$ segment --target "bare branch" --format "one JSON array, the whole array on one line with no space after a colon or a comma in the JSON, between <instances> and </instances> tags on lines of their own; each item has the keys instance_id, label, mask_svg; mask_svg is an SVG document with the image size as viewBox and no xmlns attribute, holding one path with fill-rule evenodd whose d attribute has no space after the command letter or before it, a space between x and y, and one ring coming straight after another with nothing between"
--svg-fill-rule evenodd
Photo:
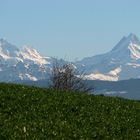
<instances>
[{"instance_id":1,"label":"bare branch","mask_svg":"<svg viewBox=\"0 0 140 140\"><path fill-rule=\"evenodd\" d=\"M84 72L80 73L74 68L73 64L69 63L62 64L57 61L53 64L52 70L51 77L50 75L51 86L53 89L62 90L67 90L83 92L90 92L92 90L93 92L93 87L89 87L89 85L86 80L84 80L85 73Z\"/></svg>"}]
</instances>

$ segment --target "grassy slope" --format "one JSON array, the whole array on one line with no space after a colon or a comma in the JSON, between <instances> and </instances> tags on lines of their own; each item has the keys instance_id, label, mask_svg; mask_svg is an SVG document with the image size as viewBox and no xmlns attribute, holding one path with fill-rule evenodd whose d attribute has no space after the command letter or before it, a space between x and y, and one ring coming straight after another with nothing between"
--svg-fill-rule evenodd
<instances>
[{"instance_id":1,"label":"grassy slope","mask_svg":"<svg viewBox=\"0 0 140 140\"><path fill-rule=\"evenodd\" d=\"M34 88L23 86L8 84L0 84L0 139L30 139L28 140L35 139L61 139L63 138L67 140L70 139L114 139L120 139L124 140L135 139L140 139L140 102L132 101L119 98L85 95L87 94L75 94L71 93L57 92L50 90L44 89Z\"/></svg>"}]
</instances>

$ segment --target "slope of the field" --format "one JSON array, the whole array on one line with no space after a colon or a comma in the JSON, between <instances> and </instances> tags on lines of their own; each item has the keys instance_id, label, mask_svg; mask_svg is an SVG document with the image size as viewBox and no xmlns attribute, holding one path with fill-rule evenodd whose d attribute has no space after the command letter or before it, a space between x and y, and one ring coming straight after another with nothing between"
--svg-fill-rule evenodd
<instances>
[{"instance_id":1,"label":"slope of the field","mask_svg":"<svg viewBox=\"0 0 140 140\"><path fill-rule=\"evenodd\" d=\"M52 90L46 89L42 89L33 87L29 87L20 85L6 84L0 84L0 140L6 139L25 139L30 140L35 139L39 140L48 139L67 139L82 139L80 140L89 139L100 139L98 140L107 139L119 139L123 140L136 139L140 139L140 102L137 101L127 100L119 98L89 95L80 93L60 92Z\"/></svg>"}]
</instances>

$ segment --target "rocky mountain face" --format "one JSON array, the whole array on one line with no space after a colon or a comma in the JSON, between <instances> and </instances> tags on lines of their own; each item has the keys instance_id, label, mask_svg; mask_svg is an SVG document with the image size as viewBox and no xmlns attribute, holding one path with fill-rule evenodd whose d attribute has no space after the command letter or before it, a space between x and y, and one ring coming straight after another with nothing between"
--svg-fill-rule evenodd
<instances>
[{"instance_id":1,"label":"rocky mountain face","mask_svg":"<svg viewBox=\"0 0 140 140\"><path fill-rule=\"evenodd\" d=\"M78 62L76 62L77 69L84 71L87 73L86 78L92 80L102 80L113 81L124 80L134 78L140 78L140 42L136 35L131 33L129 36L125 37L122 38L119 42L111 51L104 54L98 55L91 57L85 58L82 60Z\"/></svg>"},{"instance_id":2,"label":"rocky mountain face","mask_svg":"<svg viewBox=\"0 0 140 140\"><path fill-rule=\"evenodd\" d=\"M51 66L50 66L53 59L53 58L48 57L44 57L39 54L36 50L30 47L26 46L22 47L24 48L19 49L15 46L9 43L5 40L4 39L0 39L0 81L3 82L7 82L21 80L31 80L35 81L40 79L44 79L47 78Z\"/></svg>"},{"instance_id":3,"label":"rocky mountain face","mask_svg":"<svg viewBox=\"0 0 140 140\"><path fill-rule=\"evenodd\" d=\"M131 33L129 36L125 37L122 38L119 42L111 51L104 54L98 55L91 57L85 58L82 60L77 62L73 62L75 68L79 71L84 71L86 74L85 78L91 80L103 80L112 81L125 80L133 78L140 78L140 42L136 35L135 35ZM5 39L0 39L0 82L9 82L23 80L30 80L35 81L45 79L47 79L52 67L53 62L55 59L51 57L46 57L42 56L38 51L30 47L26 46L25 46L20 49L4 40ZM64 63L64 60L58 60L62 63Z\"/></svg>"}]
</instances>

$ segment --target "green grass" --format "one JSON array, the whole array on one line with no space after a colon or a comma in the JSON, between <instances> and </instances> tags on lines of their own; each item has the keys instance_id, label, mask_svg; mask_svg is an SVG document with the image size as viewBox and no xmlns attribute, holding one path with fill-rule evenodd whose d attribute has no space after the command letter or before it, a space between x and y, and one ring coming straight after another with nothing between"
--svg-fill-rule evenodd
<instances>
[{"instance_id":1,"label":"green grass","mask_svg":"<svg viewBox=\"0 0 140 140\"><path fill-rule=\"evenodd\" d=\"M20 85L8 84L0 84L0 140L6 139L13 140L17 139L18 140L23 139L32 140L47 140L45 139L67 140L71 139L72 140L90 140L94 139L101 140L109 139L113 140L127 140L140 139L140 102L134 101L118 98L99 96L94 96L80 93L60 92L53 91L53 90L30 87Z\"/></svg>"}]
</instances>

